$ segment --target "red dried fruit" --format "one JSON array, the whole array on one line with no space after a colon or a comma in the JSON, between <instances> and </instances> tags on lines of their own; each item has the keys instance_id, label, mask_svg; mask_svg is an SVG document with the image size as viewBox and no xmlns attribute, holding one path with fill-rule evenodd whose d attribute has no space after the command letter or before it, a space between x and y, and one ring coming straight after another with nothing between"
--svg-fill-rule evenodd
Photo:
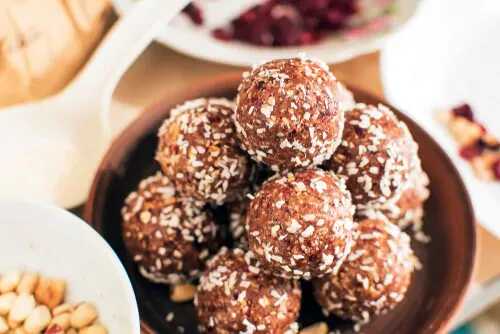
<instances>
[{"instance_id":1,"label":"red dried fruit","mask_svg":"<svg viewBox=\"0 0 500 334\"><path fill-rule=\"evenodd\" d=\"M483 152L484 148L477 142L474 143L463 147L462 147L459 152L461 157L467 160L471 160L476 157L480 155Z\"/></svg>"},{"instance_id":2,"label":"red dried fruit","mask_svg":"<svg viewBox=\"0 0 500 334\"><path fill-rule=\"evenodd\" d=\"M499 158L492 166L492 168L494 176L497 180L500 180L500 160Z\"/></svg>"},{"instance_id":3,"label":"red dried fruit","mask_svg":"<svg viewBox=\"0 0 500 334\"><path fill-rule=\"evenodd\" d=\"M63 328L59 325L57 324L56 324L49 326L45 331L44 333L47 334L64 334L65 332Z\"/></svg>"},{"instance_id":4,"label":"red dried fruit","mask_svg":"<svg viewBox=\"0 0 500 334\"><path fill-rule=\"evenodd\" d=\"M226 41L234 39L257 45L268 46L308 45L316 42L325 35L343 28L351 17L358 12L358 0L268 0L247 10L230 22L228 26L216 29L211 33L215 38ZM201 11L196 6L189 6L185 11L196 24L202 21Z\"/></svg>"},{"instance_id":5,"label":"red dried fruit","mask_svg":"<svg viewBox=\"0 0 500 334\"><path fill-rule=\"evenodd\" d=\"M464 103L464 104L458 106L453 108L452 111L455 116L462 117L467 119L472 122L474 121L474 114L469 104Z\"/></svg>"},{"instance_id":6,"label":"red dried fruit","mask_svg":"<svg viewBox=\"0 0 500 334\"><path fill-rule=\"evenodd\" d=\"M194 24L198 25L202 25L204 20L203 19L203 14L200 8L193 3L189 3L184 9L183 12L188 15L188 16Z\"/></svg>"}]
</instances>

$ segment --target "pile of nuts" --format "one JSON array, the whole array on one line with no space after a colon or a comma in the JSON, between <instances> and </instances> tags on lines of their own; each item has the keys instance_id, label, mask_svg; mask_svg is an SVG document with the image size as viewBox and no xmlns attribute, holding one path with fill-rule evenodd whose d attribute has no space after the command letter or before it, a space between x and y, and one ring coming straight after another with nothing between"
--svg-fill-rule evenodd
<instances>
[{"instance_id":1,"label":"pile of nuts","mask_svg":"<svg viewBox=\"0 0 500 334\"><path fill-rule=\"evenodd\" d=\"M13 271L0 276L0 334L21 334L106 334L108 330L97 322L98 314L96 309L92 304L85 302L74 304L65 303L66 282L63 280L44 277L36 273Z\"/></svg>"}]
</instances>

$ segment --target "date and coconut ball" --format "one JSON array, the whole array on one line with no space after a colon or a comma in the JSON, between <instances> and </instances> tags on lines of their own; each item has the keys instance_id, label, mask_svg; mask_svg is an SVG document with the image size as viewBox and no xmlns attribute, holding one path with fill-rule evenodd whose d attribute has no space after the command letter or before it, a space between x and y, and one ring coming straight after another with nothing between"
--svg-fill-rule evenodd
<instances>
[{"instance_id":1,"label":"date and coconut ball","mask_svg":"<svg viewBox=\"0 0 500 334\"><path fill-rule=\"evenodd\" d=\"M313 281L314 293L325 314L332 314L346 319L364 323L370 320L373 316L382 314L392 309L402 301L410 284L412 275L416 265L416 259L410 247L410 238L395 225L391 223L386 219L381 218L377 219L367 219L358 223L356 227L356 242L351 253L336 275L332 275Z\"/></svg>"},{"instance_id":2,"label":"date and coconut ball","mask_svg":"<svg viewBox=\"0 0 500 334\"><path fill-rule=\"evenodd\" d=\"M207 268L201 277L194 301L198 319L200 332L215 334L243 333L264 334L289 334L296 333L298 328L296 321L299 315L301 296L301 291L297 282L276 277L270 277L263 275L253 254L237 248L232 250L224 248L208 262Z\"/></svg>"},{"instance_id":3,"label":"date and coconut ball","mask_svg":"<svg viewBox=\"0 0 500 334\"><path fill-rule=\"evenodd\" d=\"M210 255L215 254L220 246L218 228L209 212L202 207L202 203L189 199L180 197L169 178L158 173L141 181L137 190L133 192L128 196L122 209L122 225L124 242L129 253L138 266L142 275L153 282L168 284L175 284L188 282L198 277Z\"/></svg>"},{"instance_id":4,"label":"date and coconut ball","mask_svg":"<svg viewBox=\"0 0 500 334\"><path fill-rule=\"evenodd\" d=\"M308 169L272 179L264 183L251 202L246 215L247 236L250 249L262 264L263 269L275 276L298 279L302 278L307 280L337 272L351 250L354 207L351 202L351 197L343 181L331 172L315 169Z\"/></svg>"},{"instance_id":5,"label":"date and coconut ball","mask_svg":"<svg viewBox=\"0 0 500 334\"><path fill-rule=\"evenodd\" d=\"M418 147L405 124L397 119L394 113L388 108L382 105L375 106L362 104L358 104L350 111L346 112L346 118L343 138L341 144L326 165L338 175L347 178L347 186L352 195L353 203L359 208L382 204L399 197L409 182L410 172L419 160L417 153Z\"/></svg>"},{"instance_id":6,"label":"date and coconut ball","mask_svg":"<svg viewBox=\"0 0 500 334\"><path fill-rule=\"evenodd\" d=\"M344 122L344 111L339 99L346 99L348 95L342 88L324 63L302 57L288 59L274 60L256 67L249 73L245 73L239 87L236 101L237 105L234 120L241 145L256 161L265 163L274 171L290 170L318 165L330 157L340 143Z\"/></svg>"},{"instance_id":7,"label":"date and coconut ball","mask_svg":"<svg viewBox=\"0 0 500 334\"><path fill-rule=\"evenodd\" d=\"M219 205L240 198L248 186L252 168L249 157L239 148L235 134L235 128L231 119L234 112L234 103L225 99L208 98L189 101L171 111L170 117L164 122L159 131L159 142L156 157L165 175L171 179L179 193L186 197Z\"/></svg>"}]
</instances>

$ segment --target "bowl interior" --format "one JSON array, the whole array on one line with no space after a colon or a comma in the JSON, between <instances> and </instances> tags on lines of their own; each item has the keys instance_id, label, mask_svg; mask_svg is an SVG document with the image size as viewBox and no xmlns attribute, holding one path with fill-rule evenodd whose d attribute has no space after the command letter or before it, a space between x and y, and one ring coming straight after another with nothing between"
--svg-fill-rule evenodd
<instances>
[{"instance_id":1,"label":"bowl interior","mask_svg":"<svg viewBox=\"0 0 500 334\"><path fill-rule=\"evenodd\" d=\"M447 157L434 141L412 121L399 112L398 116L406 122L419 145L423 166L431 181L431 198L426 202L425 231L433 240L427 244L414 242L413 247L424 267L415 274L406 298L397 308L388 314L377 318L363 328L363 333L433 333L444 330L460 303L470 280L473 267L475 251L475 227L469 198L456 171ZM158 104L149 109L117 139L105 158L96 177L86 209L86 218L108 241L121 259L130 277L139 301L141 316L145 330L152 333L180 333L177 326L182 326L186 333L197 333L194 309L190 303L176 304L168 300L168 287L150 283L139 274L134 264L127 255L121 236L121 221L120 210L126 195L135 189L141 179L153 173L158 167L153 158L157 142L156 133L161 123L168 115L170 108L188 99L205 96L215 96L234 97L240 76L231 76L196 88L182 96ZM304 325L325 320L311 295L310 286L304 283L304 294L300 323ZM361 91L353 89L357 101L374 104L383 102ZM351 332L352 324L329 318L330 329L341 328L346 334ZM165 317L169 312L174 312L175 316L172 322L166 322Z\"/></svg>"},{"instance_id":2,"label":"bowl interior","mask_svg":"<svg viewBox=\"0 0 500 334\"><path fill-rule=\"evenodd\" d=\"M138 309L133 290L124 268L113 251L101 237L79 218L59 208L24 202L0 202L1 215L0 220L0 273L10 270L16 270L36 272L44 276L62 278L67 282L67 302L87 301L95 304L98 308L100 320L111 333L137 334L140 326Z\"/></svg>"}]
</instances>

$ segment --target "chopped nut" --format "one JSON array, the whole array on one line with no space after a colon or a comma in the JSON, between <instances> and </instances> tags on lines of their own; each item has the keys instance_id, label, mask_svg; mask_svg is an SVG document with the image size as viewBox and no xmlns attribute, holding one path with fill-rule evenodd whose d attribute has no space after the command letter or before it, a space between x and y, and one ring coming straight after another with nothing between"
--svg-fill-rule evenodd
<instances>
[{"instance_id":1,"label":"chopped nut","mask_svg":"<svg viewBox=\"0 0 500 334\"><path fill-rule=\"evenodd\" d=\"M57 316L62 314L65 313L70 313L74 311L74 306L70 304L66 303L64 303L54 308L52 311L53 316Z\"/></svg>"},{"instance_id":2,"label":"chopped nut","mask_svg":"<svg viewBox=\"0 0 500 334\"><path fill-rule=\"evenodd\" d=\"M0 296L0 316L4 316L7 315L10 311L15 300L16 300L17 296L14 292L10 292Z\"/></svg>"},{"instance_id":3,"label":"chopped nut","mask_svg":"<svg viewBox=\"0 0 500 334\"><path fill-rule=\"evenodd\" d=\"M83 328L93 323L97 318L97 312L96 308L92 305L88 303L81 303L75 310L71 315L70 322L71 326L78 329Z\"/></svg>"},{"instance_id":4,"label":"chopped nut","mask_svg":"<svg viewBox=\"0 0 500 334\"><path fill-rule=\"evenodd\" d=\"M35 291L35 297L38 303L43 304L47 306L52 309L61 304L64 298L65 293L66 285L65 281L57 279L53 279L41 277L39 281L38 285Z\"/></svg>"},{"instance_id":5,"label":"chopped nut","mask_svg":"<svg viewBox=\"0 0 500 334\"><path fill-rule=\"evenodd\" d=\"M33 311L35 308L36 304L35 300L33 296L28 294L20 294L13 303L12 308L9 314L9 323L20 323L26 319Z\"/></svg>"},{"instance_id":6,"label":"chopped nut","mask_svg":"<svg viewBox=\"0 0 500 334\"><path fill-rule=\"evenodd\" d=\"M35 273L24 273L21 278L16 290L18 294L25 293L29 294L33 294L34 291L38 282L39 275Z\"/></svg>"},{"instance_id":7,"label":"chopped nut","mask_svg":"<svg viewBox=\"0 0 500 334\"><path fill-rule=\"evenodd\" d=\"M171 291L170 298L173 302L180 303L189 301L193 299L196 291L196 287L190 284L181 284L173 286Z\"/></svg>"},{"instance_id":8,"label":"chopped nut","mask_svg":"<svg viewBox=\"0 0 500 334\"><path fill-rule=\"evenodd\" d=\"M52 320L50 323L50 326L57 325L61 327L62 329L67 330L70 326L70 317L71 317L70 313L61 313L63 314L56 315Z\"/></svg>"},{"instance_id":9,"label":"chopped nut","mask_svg":"<svg viewBox=\"0 0 500 334\"><path fill-rule=\"evenodd\" d=\"M25 321L23 327L25 331L29 334L38 334L48 326L51 320L51 316L50 311L47 306L43 305L41 306L37 306Z\"/></svg>"},{"instance_id":10,"label":"chopped nut","mask_svg":"<svg viewBox=\"0 0 500 334\"><path fill-rule=\"evenodd\" d=\"M106 329L106 328L101 325L95 324L97 325L93 325L80 330L79 334L106 334L108 333Z\"/></svg>"},{"instance_id":11,"label":"chopped nut","mask_svg":"<svg viewBox=\"0 0 500 334\"><path fill-rule=\"evenodd\" d=\"M8 332L9 328L5 319L1 315L0 318L0 334L3 334Z\"/></svg>"},{"instance_id":12,"label":"chopped nut","mask_svg":"<svg viewBox=\"0 0 500 334\"><path fill-rule=\"evenodd\" d=\"M3 294L12 291L14 291L19 283L21 277L21 273L17 271L13 271L7 273L0 278L0 293Z\"/></svg>"},{"instance_id":13,"label":"chopped nut","mask_svg":"<svg viewBox=\"0 0 500 334\"><path fill-rule=\"evenodd\" d=\"M328 327L326 323L322 322L321 322L309 326L301 330L299 334L327 334L328 332Z\"/></svg>"}]
</instances>

